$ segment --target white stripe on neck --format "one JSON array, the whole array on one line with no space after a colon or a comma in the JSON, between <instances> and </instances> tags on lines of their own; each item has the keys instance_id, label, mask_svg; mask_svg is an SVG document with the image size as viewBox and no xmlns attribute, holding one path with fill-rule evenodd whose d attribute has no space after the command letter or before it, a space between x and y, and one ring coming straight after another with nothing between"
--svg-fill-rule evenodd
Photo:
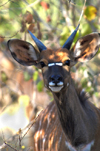
<instances>
[{"instance_id":1,"label":"white stripe on neck","mask_svg":"<svg viewBox=\"0 0 100 151\"><path fill-rule=\"evenodd\" d=\"M64 64L60 63L49 63L48 65L49 67L57 65L58 66L62 66Z\"/></svg>"}]
</instances>

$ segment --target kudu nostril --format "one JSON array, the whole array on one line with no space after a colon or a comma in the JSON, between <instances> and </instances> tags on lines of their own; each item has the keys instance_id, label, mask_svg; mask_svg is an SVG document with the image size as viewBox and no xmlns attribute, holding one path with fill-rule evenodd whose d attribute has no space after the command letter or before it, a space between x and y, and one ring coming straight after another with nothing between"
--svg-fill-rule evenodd
<instances>
[{"instance_id":1,"label":"kudu nostril","mask_svg":"<svg viewBox=\"0 0 100 151\"><path fill-rule=\"evenodd\" d=\"M62 81L62 77L59 75L53 75L50 77L50 81L52 81L54 83L58 83Z\"/></svg>"}]
</instances>

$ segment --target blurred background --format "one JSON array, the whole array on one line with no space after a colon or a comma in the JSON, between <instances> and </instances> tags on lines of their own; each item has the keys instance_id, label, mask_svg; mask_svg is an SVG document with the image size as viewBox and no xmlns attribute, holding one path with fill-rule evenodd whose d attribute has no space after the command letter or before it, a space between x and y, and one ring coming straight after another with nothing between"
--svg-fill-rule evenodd
<instances>
[{"instance_id":1,"label":"blurred background","mask_svg":"<svg viewBox=\"0 0 100 151\"><path fill-rule=\"evenodd\" d=\"M47 90L44 87L41 71L33 66L29 67L25 67L17 63L11 56L7 47L7 42L9 39L16 38L28 41L28 42L32 43L32 39L28 33L28 29L39 39L48 47L54 48L58 48L62 46L73 30L77 27L78 23L84 4L84 0L55 0L57 1L51 0L0 0L0 150L5 151L11 151L15 150L22 151L31 151L31 146L29 146L29 140L30 136L28 133L29 127L26 126L36 117L38 113L46 107L49 103L49 102L53 101L52 94ZM85 90L91 98L90 99L95 106L100 107L100 48L99 51L95 57L90 61L84 64L79 63L72 68L72 77L76 82L76 86L81 85ZM81 20L80 27L78 32L74 40L73 45L77 40L78 38L88 34L92 32L100 32L100 0L90 0L86 2L83 16Z\"/></svg>"}]
</instances>

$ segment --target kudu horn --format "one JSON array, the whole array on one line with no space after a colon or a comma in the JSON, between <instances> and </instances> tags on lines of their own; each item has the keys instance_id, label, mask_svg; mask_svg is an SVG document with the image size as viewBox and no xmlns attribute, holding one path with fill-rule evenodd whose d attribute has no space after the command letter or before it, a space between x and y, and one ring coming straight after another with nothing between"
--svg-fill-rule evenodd
<instances>
[{"instance_id":1,"label":"kudu horn","mask_svg":"<svg viewBox=\"0 0 100 151\"><path fill-rule=\"evenodd\" d=\"M67 48L69 50L71 46L75 36L78 30L80 24L78 24L78 26L76 28L66 41L62 47L63 48Z\"/></svg>"},{"instance_id":2,"label":"kudu horn","mask_svg":"<svg viewBox=\"0 0 100 151\"><path fill-rule=\"evenodd\" d=\"M33 35L31 31L28 30L29 33L36 44L40 51L40 52L47 49L45 45L37 38Z\"/></svg>"}]
</instances>

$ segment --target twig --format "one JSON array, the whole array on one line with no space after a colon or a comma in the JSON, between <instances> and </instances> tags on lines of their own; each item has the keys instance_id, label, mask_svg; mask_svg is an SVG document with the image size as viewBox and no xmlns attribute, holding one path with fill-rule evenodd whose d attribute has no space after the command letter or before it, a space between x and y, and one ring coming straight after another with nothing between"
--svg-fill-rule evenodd
<instances>
[{"instance_id":1,"label":"twig","mask_svg":"<svg viewBox=\"0 0 100 151\"><path fill-rule=\"evenodd\" d=\"M38 0L26 6L29 7L33 6L37 4L42 0Z\"/></svg>"},{"instance_id":2,"label":"twig","mask_svg":"<svg viewBox=\"0 0 100 151\"><path fill-rule=\"evenodd\" d=\"M6 145L7 146L11 148L16 151L18 151L18 150L14 148L10 145L8 143L4 142Z\"/></svg>"},{"instance_id":3,"label":"twig","mask_svg":"<svg viewBox=\"0 0 100 151\"><path fill-rule=\"evenodd\" d=\"M13 141L14 139L20 135L21 132L21 134L25 132L24 131L28 128L28 129L22 137L21 136L19 141L21 142L22 140L27 134L31 128L35 123L37 119L43 110L42 110L36 118L32 121L22 130L21 129L13 136L7 141L4 141L4 142L0 147L0 149L2 149L6 147L7 146L8 146L16 151L19 151L17 150L11 146L7 143L5 142L10 142L9 143ZM20 144L21 146L21 143Z\"/></svg>"},{"instance_id":4,"label":"twig","mask_svg":"<svg viewBox=\"0 0 100 151\"><path fill-rule=\"evenodd\" d=\"M37 117L26 126L23 130L27 128L28 128L27 132L25 133L21 139L22 140L27 134L31 128L35 123L40 114L43 110L42 110Z\"/></svg>"},{"instance_id":5,"label":"twig","mask_svg":"<svg viewBox=\"0 0 100 151\"><path fill-rule=\"evenodd\" d=\"M63 17L64 17L67 24L69 27L71 24L71 20L68 16L68 9L66 9L63 5L61 0L60 1L60 9L62 13ZM70 5L66 6L69 7L69 6Z\"/></svg>"},{"instance_id":6,"label":"twig","mask_svg":"<svg viewBox=\"0 0 100 151\"><path fill-rule=\"evenodd\" d=\"M68 0L70 4L75 5L77 3L70 1L72 0Z\"/></svg>"},{"instance_id":7,"label":"twig","mask_svg":"<svg viewBox=\"0 0 100 151\"><path fill-rule=\"evenodd\" d=\"M35 15L34 16L36 20L44 24L48 31L49 29L49 31L53 30L53 27L50 25L49 25L41 19L37 12L33 9L33 8L32 6L32 10ZM30 4L24 0L23 1L28 5ZM31 6L30 5L30 7L31 7Z\"/></svg>"},{"instance_id":8,"label":"twig","mask_svg":"<svg viewBox=\"0 0 100 151\"><path fill-rule=\"evenodd\" d=\"M6 36L0 36L2 38L12 38L18 34L19 31L20 33L20 30L18 31L13 35L9 37L9 36L4 37Z\"/></svg>"},{"instance_id":9,"label":"twig","mask_svg":"<svg viewBox=\"0 0 100 151\"><path fill-rule=\"evenodd\" d=\"M8 0L8 1L1 5L0 6L1 7L5 5L12 0Z\"/></svg>"},{"instance_id":10,"label":"twig","mask_svg":"<svg viewBox=\"0 0 100 151\"><path fill-rule=\"evenodd\" d=\"M23 130L19 129L19 140L18 138L19 142L19 146L21 149L21 137L22 131Z\"/></svg>"},{"instance_id":11,"label":"twig","mask_svg":"<svg viewBox=\"0 0 100 151\"><path fill-rule=\"evenodd\" d=\"M34 2L30 4L29 4L25 7L24 8L20 7L16 7L16 10L22 10L28 8L26 7L30 7L34 6L40 2L42 0L38 0ZM14 3L19 6L18 3L11 0L8 0L7 2L1 5L0 6L1 7L5 5L6 4L11 1L13 3ZM15 9L15 7L11 7L10 9Z\"/></svg>"},{"instance_id":12,"label":"twig","mask_svg":"<svg viewBox=\"0 0 100 151\"><path fill-rule=\"evenodd\" d=\"M82 10L79 21L78 22L79 25L82 18L84 11L84 10L86 3L87 0L85 0L84 3Z\"/></svg>"}]
</instances>

